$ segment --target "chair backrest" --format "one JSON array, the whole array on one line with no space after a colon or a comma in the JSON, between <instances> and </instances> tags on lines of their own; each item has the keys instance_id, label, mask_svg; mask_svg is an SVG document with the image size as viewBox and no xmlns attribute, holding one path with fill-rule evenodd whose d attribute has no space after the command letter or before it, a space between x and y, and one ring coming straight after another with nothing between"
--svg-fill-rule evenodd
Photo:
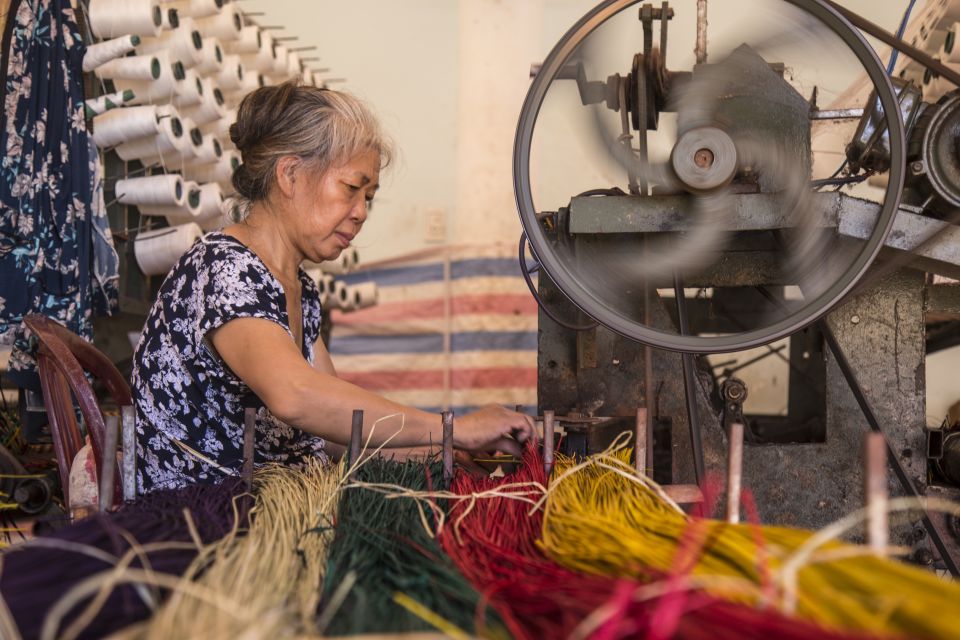
<instances>
[{"instance_id":1,"label":"chair backrest","mask_svg":"<svg viewBox=\"0 0 960 640\"><path fill-rule=\"evenodd\" d=\"M38 370L63 488L65 502L69 504L69 480L71 464L84 442L77 422L73 399L74 397L89 433L99 480L105 453L115 459L116 451L104 452L105 430L104 418L92 388L85 375L85 371L102 381L118 407L133 405L129 384L109 359L91 344L49 318L32 313L24 319L25 324L37 336L39 343L37 356ZM119 501L121 494L121 474L116 472L113 503Z\"/></svg>"}]
</instances>

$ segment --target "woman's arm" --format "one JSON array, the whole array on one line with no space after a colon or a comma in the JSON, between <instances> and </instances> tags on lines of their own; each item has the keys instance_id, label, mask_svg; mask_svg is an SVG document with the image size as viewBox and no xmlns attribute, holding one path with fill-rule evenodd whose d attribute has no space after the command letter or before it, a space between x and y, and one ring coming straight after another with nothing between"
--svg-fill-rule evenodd
<instances>
[{"instance_id":1,"label":"woman's arm","mask_svg":"<svg viewBox=\"0 0 960 640\"><path fill-rule=\"evenodd\" d=\"M287 423L344 446L349 442L353 409L364 410L364 442L370 437L370 447L376 447L389 441L389 447L418 447L443 442L440 416L394 402L342 380L307 363L286 331L271 320L239 317L208 333L213 346L230 369L251 388L275 416ZM533 437L533 423L530 417L494 405L457 419L454 431L454 446L469 450L495 450L519 456L521 443ZM394 416L379 423L371 436L370 432L376 420Z\"/></svg>"}]
</instances>

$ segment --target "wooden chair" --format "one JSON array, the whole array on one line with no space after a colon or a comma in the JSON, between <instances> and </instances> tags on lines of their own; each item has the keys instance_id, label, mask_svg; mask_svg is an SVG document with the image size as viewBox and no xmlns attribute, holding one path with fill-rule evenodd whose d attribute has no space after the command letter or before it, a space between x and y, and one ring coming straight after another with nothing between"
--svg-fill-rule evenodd
<instances>
[{"instance_id":1,"label":"wooden chair","mask_svg":"<svg viewBox=\"0 0 960 640\"><path fill-rule=\"evenodd\" d=\"M69 505L69 481L71 465L77 453L85 444L77 421L73 398L75 398L89 434L99 480L104 454L116 457L116 452L104 452L105 430L104 418L93 390L84 372L88 372L102 382L118 407L131 406L132 400L130 386L110 360L90 343L49 318L32 313L24 319L25 324L37 336L39 343L37 358L39 375L63 489L65 503ZM121 495L121 476L118 468L115 478L113 504L119 503Z\"/></svg>"}]
</instances>

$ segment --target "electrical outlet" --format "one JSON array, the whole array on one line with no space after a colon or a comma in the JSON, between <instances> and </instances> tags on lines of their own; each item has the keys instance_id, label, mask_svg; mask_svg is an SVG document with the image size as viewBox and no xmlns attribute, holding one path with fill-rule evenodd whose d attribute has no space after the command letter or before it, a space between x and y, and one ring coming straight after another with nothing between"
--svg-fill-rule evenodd
<instances>
[{"instance_id":1,"label":"electrical outlet","mask_svg":"<svg viewBox=\"0 0 960 640\"><path fill-rule=\"evenodd\" d=\"M428 243L443 243L446 239L446 215L444 209L427 209L424 214L425 226L425 241Z\"/></svg>"}]
</instances>

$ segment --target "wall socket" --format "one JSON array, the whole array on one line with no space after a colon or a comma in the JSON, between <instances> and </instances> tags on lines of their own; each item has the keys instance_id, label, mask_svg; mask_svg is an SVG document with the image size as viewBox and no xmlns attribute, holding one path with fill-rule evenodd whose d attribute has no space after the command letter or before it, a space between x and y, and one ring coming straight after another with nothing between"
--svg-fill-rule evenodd
<instances>
[{"instance_id":1,"label":"wall socket","mask_svg":"<svg viewBox=\"0 0 960 640\"><path fill-rule=\"evenodd\" d=\"M446 240L447 223L445 210L436 208L432 209L427 209L424 213L425 234L424 238L426 243L444 243Z\"/></svg>"}]
</instances>

